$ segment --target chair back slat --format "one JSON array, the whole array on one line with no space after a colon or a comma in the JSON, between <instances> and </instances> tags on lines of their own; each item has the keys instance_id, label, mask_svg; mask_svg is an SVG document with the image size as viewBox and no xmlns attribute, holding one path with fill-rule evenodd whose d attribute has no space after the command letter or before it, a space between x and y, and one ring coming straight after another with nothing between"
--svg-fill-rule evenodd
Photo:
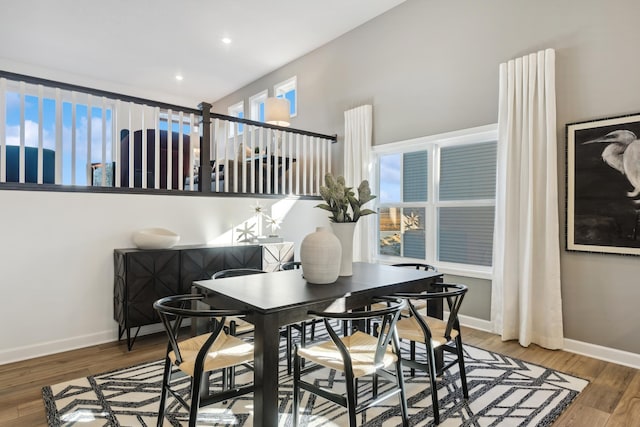
<instances>
[{"instance_id":1,"label":"chair back slat","mask_svg":"<svg viewBox=\"0 0 640 427\"><path fill-rule=\"evenodd\" d=\"M185 294L166 297L157 300L153 305L163 324L169 340L167 348L167 354L173 351L176 358L176 363L179 367L183 360L178 343L178 339L184 318L208 318L216 321L214 329L207 341L202 347L201 352L208 352L211 345L223 330L224 320L227 316L244 316L248 312L236 310L198 309L188 308L191 304L204 299L204 295L194 294Z\"/></svg>"},{"instance_id":2,"label":"chair back slat","mask_svg":"<svg viewBox=\"0 0 640 427\"><path fill-rule=\"evenodd\" d=\"M467 285L448 283L435 283L431 286L436 290L424 293L400 293L394 294L394 296L404 298L408 300L411 313L423 331L426 338L430 339L432 336L430 328L413 304L410 300L435 300L437 299L446 300L449 310L449 314L445 331L445 337L449 340L452 330L459 330L458 313L465 295L468 290Z\"/></svg>"},{"instance_id":3,"label":"chair back slat","mask_svg":"<svg viewBox=\"0 0 640 427\"><path fill-rule=\"evenodd\" d=\"M248 275L266 273L266 271L250 268L238 268L234 269L228 269L219 271L213 274L212 279L218 279L230 277L234 277Z\"/></svg>"}]
</instances>

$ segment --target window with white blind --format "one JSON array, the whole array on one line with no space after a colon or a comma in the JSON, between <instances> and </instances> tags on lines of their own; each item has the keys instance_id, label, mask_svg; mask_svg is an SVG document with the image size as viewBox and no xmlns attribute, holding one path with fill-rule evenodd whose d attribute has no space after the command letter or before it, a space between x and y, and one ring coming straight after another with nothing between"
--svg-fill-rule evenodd
<instances>
[{"instance_id":1,"label":"window with white blind","mask_svg":"<svg viewBox=\"0 0 640 427\"><path fill-rule=\"evenodd\" d=\"M472 129L373 147L377 173L378 244L377 257L387 262L421 261L454 271L467 271L490 272L492 265L492 255L495 202L497 142L497 129L495 124Z\"/></svg>"}]
</instances>

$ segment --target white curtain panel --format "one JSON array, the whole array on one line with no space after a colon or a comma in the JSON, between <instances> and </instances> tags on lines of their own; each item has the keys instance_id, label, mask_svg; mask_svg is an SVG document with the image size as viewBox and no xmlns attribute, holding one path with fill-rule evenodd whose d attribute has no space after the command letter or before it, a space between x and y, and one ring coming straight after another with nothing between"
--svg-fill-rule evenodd
<instances>
[{"instance_id":1,"label":"white curtain panel","mask_svg":"<svg viewBox=\"0 0 640 427\"><path fill-rule=\"evenodd\" d=\"M555 95L555 52L551 48L500 64L498 138L498 160L495 231L494 236L494 280L492 290L492 319L495 330L504 340L517 339L524 346L535 343L546 348L559 349L563 344L563 329L560 272L557 166L556 112Z\"/></svg>"},{"instance_id":2,"label":"white curtain panel","mask_svg":"<svg viewBox=\"0 0 640 427\"><path fill-rule=\"evenodd\" d=\"M344 112L345 126L344 149L344 173L345 181L348 186L353 186L356 191L360 183L365 179L371 182L370 157L372 141L372 105L364 105ZM373 228L373 214L360 218L355 228L354 236L353 257L354 261L372 262L373 239L371 235ZM370 202L366 207L371 208L374 202Z\"/></svg>"}]
</instances>

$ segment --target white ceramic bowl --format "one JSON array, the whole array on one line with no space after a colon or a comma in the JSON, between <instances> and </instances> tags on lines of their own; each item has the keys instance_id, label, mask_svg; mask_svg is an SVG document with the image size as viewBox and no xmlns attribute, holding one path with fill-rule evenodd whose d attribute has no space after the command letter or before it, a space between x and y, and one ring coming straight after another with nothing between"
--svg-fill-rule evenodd
<instances>
[{"instance_id":1,"label":"white ceramic bowl","mask_svg":"<svg viewBox=\"0 0 640 427\"><path fill-rule=\"evenodd\" d=\"M172 247L177 244L180 239L179 235L169 230L162 228L149 228L135 231L132 236L133 241L137 248L144 249L167 249Z\"/></svg>"}]
</instances>

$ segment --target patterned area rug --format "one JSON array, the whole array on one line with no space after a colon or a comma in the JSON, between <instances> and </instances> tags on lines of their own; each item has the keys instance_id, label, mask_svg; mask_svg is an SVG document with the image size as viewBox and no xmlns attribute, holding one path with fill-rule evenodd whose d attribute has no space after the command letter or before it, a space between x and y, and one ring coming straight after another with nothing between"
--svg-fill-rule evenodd
<instances>
[{"instance_id":1,"label":"patterned area rug","mask_svg":"<svg viewBox=\"0 0 640 427\"><path fill-rule=\"evenodd\" d=\"M438 392L442 427L459 426L549 426L574 399L587 384L585 380L506 356L466 345L465 358L469 391L469 401L463 400L458 371L453 367L438 380ZM45 387L43 393L49 426L155 426L163 365L161 360L124 369ZM234 400L202 408L197 425L234 426L252 426L252 394ZM433 416L428 378L424 373L417 372L412 378L407 370L405 378L411 426L433 426ZM301 405L301 426L341 427L347 424L344 409L321 398L303 393ZM369 427L401 425L398 402L393 397L380 405L359 415L360 425ZM282 345L280 371L280 413L279 426L292 426L292 378L286 374L285 351ZM186 426L186 411L169 398L168 415L164 421L167 426ZM324 386L344 388L341 374L328 370L320 370L311 374ZM360 379L358 389L360 403L371 394L371 384ZM239 367L237 384L243 384L252 381L252 371ZM188 378L180 378L184 392L188 394L189 384Z\"/></svg>"}]
</instances>

